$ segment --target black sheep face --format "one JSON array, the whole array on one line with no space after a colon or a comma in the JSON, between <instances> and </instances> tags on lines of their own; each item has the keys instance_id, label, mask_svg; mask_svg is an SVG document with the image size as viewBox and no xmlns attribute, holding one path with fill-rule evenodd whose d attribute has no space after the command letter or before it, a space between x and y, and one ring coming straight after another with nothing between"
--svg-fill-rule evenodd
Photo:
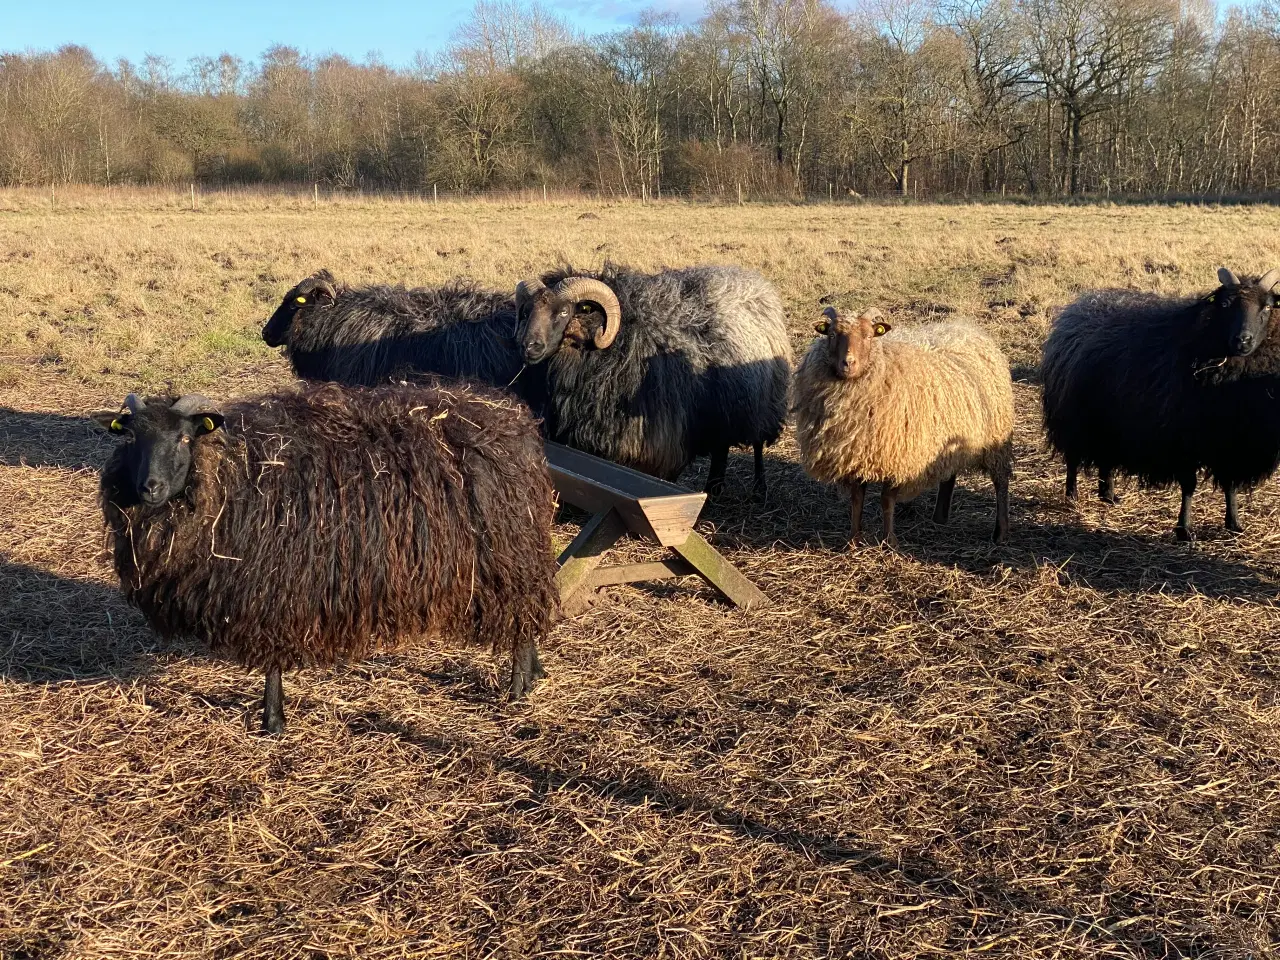
<instances>
[{"instance_id":1,"label":"black sheep face","mask_svg":"<svg viewBox=\"0 0 1280 960\"><path fill-rule=\"evenodd\" d=\"M148 404L131 395L125 409L118 413L95 414L94 419L109 432L121 438L123 442L113 460L119 467L116 493L123 502L116 504L123 507L135 503L157 506L186 490L192 462L192 453L195 439L223 426L223 416L210 408L203 398L188 396L170 404L162 398L152 398Z\"/></svg>"},{"instance_id":2,"label":"black sheep face","mask_svg":"<svg viewBox=\"0 0 1280 960\"><path fill-rule=\"evenodd\" d=\"M1275 290L1269 285L1265 287L1256 281L1231 282L1236 278L1232 277L1210 295L1213 307L1211 316L1214 328L1222 331L1225 339L1223 357L1242 357L1251 355L1268 336L1271 314L1276 302Z\"/></svg>"},{"instance_id":3,"label":"black sheep face","mask_svg":"<svg viewBox=\"0 0 1280 960\"><path fill-rule=\"evenodd\" d=\"M290 342L294 322L298 313L312 307L319 308L332 307L336 298L336 289L327 270L305 279L287 293L282 302L262 330L262 338L268 346L278 347Z\"/></svg>"},{"instance_id":4,"label":"black sheep face","mask_svg":"<svg viewBox=\"0 0 1280 960\"><path fill-rule=\"evenodd\" d=\"M560 347L570 323L574 318L577 304L557 296L553 290L543 289L532 295L527 302L521 305L518 336L527 364L537 364L554 354Z\"/></svg>"}]
</instances>

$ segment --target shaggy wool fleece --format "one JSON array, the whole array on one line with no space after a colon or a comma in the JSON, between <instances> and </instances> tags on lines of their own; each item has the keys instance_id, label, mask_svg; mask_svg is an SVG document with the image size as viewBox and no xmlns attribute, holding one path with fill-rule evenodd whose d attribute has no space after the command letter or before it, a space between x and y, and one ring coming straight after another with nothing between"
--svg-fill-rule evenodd
<instances>
[{"instance_id":1,"label":"shaggy wool fleece","mask_svg":"<svg viewBox=\"0 0 1280 960\"><path fill-rule=\"evenodd\" d=\"M103 470L101 498L121 589L159 634L200 639L216 654L259 669L331 664L426 636L502 650L545 637L559 602L550 534L554 499L537 427L521 404L500 394L439 385L354 389L329 384L232 403L224 408L225 428L197 438L186 492L155 508L133 502L118 453ZM172 403L172 398L147 398L146 405Z\"/></svg>"},{"instance_id":2,"label":"shaggy wool fleece","mask_svg":"<svg viewBox=\"0 0 1280 960\"><path fill-rule=\"evenodd\" d=\"M852 478L899 487L898 500L908 500L957 473L980 469L992 476L1011 476L1014 414L1011 377L1007 360L991 336L968 324L945 323L893 330L873 341L867 373L853 381L834 376L825 335L812 343L796 374L794 401L798 445L805 468L815 479L835 484Z\"/></svg>"}]
</instances>

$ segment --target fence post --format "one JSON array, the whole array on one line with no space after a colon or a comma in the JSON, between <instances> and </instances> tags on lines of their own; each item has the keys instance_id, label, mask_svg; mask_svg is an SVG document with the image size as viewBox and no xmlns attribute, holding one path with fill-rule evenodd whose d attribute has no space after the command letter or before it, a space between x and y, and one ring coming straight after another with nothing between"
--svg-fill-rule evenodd
<instances>
[{"instance_id":1,"label":"fence post","mask_svg":"<svg viewBox=\"0 0 1280 960\"><path fill-rule=\"evenodd\" d=\"M740 206L743 205L743 201L742 188L741 181L738 181L737 186L738 202Z\"/></svg>"},{"instance_id":2,"label":"fence post","mask_svg":"<svg viewBox=\"0 0 1280 960\"><path fill-rule=\"evenodd\" d=\"M433 204L438 205L438 189L437 184L433 184Z\"/></svg>"},{"instance_id":3,"label":"fence post","mask_svg":"<svg viewBox=\"0 0 1280 960\"><path fill-rule=\"evenodd\" d=\"M313 182L313 201L315 206L318 207L318 182Z\"/></svg>"}]
</instances>

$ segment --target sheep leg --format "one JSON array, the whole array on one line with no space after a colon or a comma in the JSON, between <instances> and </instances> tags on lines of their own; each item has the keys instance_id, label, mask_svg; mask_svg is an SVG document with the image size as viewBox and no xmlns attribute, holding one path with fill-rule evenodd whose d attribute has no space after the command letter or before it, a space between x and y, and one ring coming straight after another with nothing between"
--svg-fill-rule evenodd
<instances>
[{"instance_id":1,"label":"sheep leg","mask_svg":"<svg viewBox=\"0 0 1280 960\"><path fill-rule=\"evenodd\" d=\"M754 474L753 497L762 500L767 497L767 486L764 473L764 463L763 456L764 444L757 441L754 445Z\"/></svg>"},{"instance_id":2,"label":"sheep leg","mask_svg":"<svg viewBox=\"0 0 1280 960\"><path fill-rule=\"evenodd\" d=\"M1000 543L1007 537L1009 524L1008 517L1009 493L1009 476L997 473L992 476L996 497L996 524L992 539L996 543Z\"/></svg>"},{"instance_id":3,"label":"sheep leg","mask_svg":"<svg viewBox=\"0 0 1280 960\"><path fill-rule=\"evenodd\" d=\"M858 546L861 540L863 511L865 492L865 484L860 480L855 479L848 483L850 498L851 535L849 543L851 548Z\"/></svg>"},{"instance_id":4,"label":"sheep leg","mask_svg":"<svg viewBox=\"0 0 1280 960\"><path fill-rule=\"evenodd\" d=\"M952 501L956 480L956 474L942 481L938 489L933 518L933 522L937 524L946 524L949 520Z\"/></svg>"},{"instance_id":5,"label":"sheep leg","mask_svg":"<svg viewBox=\"0 0 1280 960\"><path fill-rule=\"evenodd\" d=\"M711 454L709 471L705 491L708 495L717 497L723 492L728 452L728 447L724 446L714 450Z\"/></svg>"},{"instance_id":6,"label":"sheep leg","mask_svg":"<svg viewBox=\"0 0 1280 960\"><path fill-rule=\"evenodd\" d=\"M899 546L894 530L894 513L896 502L897 492L896 488L886 484L882 487L880 499L882 513L883 535L883 542L890 547L895 549Z\"/></svg>"},{"instance_id":7,"label":"sheep leg","mask_svg":"<svg viewBox=\"0 0 1280 960\"><path fill-rule=\"evenodd\" d=\"M1105 503L1113 505L1119 503L1119 497L1115 494L1113 472L1111 468L1099 467L1098 492L1099 499Z\"/></svg>"},{"instance_id":8,"label":"sheep leg","mask_svg":"<svg viewBox=\"0 0 1280 960\"><path fill-rule=\"evenodd\" d=\"M283 699L281 671L279 667L272 667L267 671L264 691L262 731L273 735L283 733L286 724L283 706Z\"/></svg>"},{"instance_id":9,"label":"sheep leg","mask_svg":"<svg viewBox=\"0 0 1280 960\"><path fill-rule=\"evenodd\" d=\"M523 698L533 687L539 678L545 675L537 650L536 643L532 638L523 638L513 647L512 656L511 675L508 689L509 699L513 701Z\"/></svg>"},{"instance_id":10,"label":"sheep leg","mask_svg":"<svg viewBox=\"0 0 1280 960\"><path fill-rule=\"evenodd\" d=\"M1175 529L1175 534L1180 541L1191 542L1195 539L1191 524L1191 516L1192 500L1197 484L1197 475L1193 472L1178 479L1182 494L1180 514Z\"/></svg>"},{"instance_id":11,"label":"sheep leg","mask_svg":"<svg viewBox=\"0 0 1280 960\"><path fill-rule=\"evenodd\" d=\"M1244 529L1239 521L1237 513L1236 488L1233 483L1224 483L1223 488L1226 506L1225 528L1232 533L1242 533Z\"/></svg>"},{"instance_id":12,"label":"sheep leg","mask_svg":"<svg viewBox=\"0 0 1280 960\"><path fill-rule=\"evenodd\" d=\"M1065 494L1067 500L1072 502L1077 501L1078 461L1068 458L1067 463L1066 487Z\"/></svg>"}]
</instances>

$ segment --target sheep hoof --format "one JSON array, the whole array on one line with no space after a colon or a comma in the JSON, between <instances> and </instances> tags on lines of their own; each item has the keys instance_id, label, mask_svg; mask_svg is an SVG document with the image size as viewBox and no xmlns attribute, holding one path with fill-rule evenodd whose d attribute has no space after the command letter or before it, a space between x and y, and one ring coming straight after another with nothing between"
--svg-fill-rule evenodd
<instances>
[{"instance_id":1,"label":"sheep hoof","mask_svg":"<svg viewBox=\"0 0 1280 960\"><path fill-rule=\"evenodd\" d=\"M1175 533L1178 540L1182 542L1190 543L1195 541L1195 537L1193 532L1189 527L1179 526L1175 528Z\"/></svg>"},{"instance_id":2,"label":"sheep hoof","mask_svg":"<svg viewBox=\"0 0 1280 960\"><path fill-rule=\"evenodd\" d=\"M767 485L762 481L758 481L753 485L752 492L752 497L754 501L764 502L767 498Z\"/></svg>"},{"instance_id":3,"label":"sheep hoof","mask_svg":"<svg viewBox=\"0 0 1280 960\"><path fill-rule=\"evenodd\" d=\"M1229 523L1225 524L1225 528L1230 534L1237 535L1244 533L1244 529L1242 525L1237 522L1235 523Z\"/></svg>"},{"instance_id":4,"label":"sheep hoof","mask_svg":"<svg viewBox=\"0 0 1280 960\"><path fill-rule=\"evenodd\" d=\"M899 547L899 542L896 535L891 535L882 539L882 545L890 550L897 551Z\"/></svg>"}]
</instances>

